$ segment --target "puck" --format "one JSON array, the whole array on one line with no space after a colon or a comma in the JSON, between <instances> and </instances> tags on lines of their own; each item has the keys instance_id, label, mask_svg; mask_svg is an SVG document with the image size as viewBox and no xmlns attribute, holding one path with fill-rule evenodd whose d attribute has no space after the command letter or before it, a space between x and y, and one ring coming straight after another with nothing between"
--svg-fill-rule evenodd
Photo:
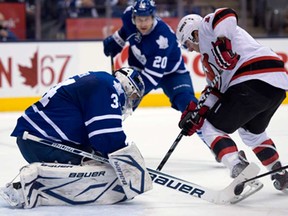
<instances>
[{"instance_id":1,"label":"puck","mask_svg":"<svg viewBox=\"0 0 288 216\"><path fill-rule=\"evenodd\" d=\"M244 183L240 183L237 185L236 186L234 189L234 193L235 195L239 195L243 192L244 188Z\"/></svg>"}]
</instances>

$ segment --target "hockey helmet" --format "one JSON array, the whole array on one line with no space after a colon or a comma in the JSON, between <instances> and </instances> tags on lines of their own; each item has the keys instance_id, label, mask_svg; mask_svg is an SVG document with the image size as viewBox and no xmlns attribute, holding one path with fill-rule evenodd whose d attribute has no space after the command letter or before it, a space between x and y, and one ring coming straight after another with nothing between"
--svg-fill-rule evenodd
<instances>
[{"instance_id":1,"label":"hockey helmet","mask_svg":"<svg viewBox=\"0 0 288 216\"><path fill-rule=\"evenodd\" d=\"M134 2L133 9L133 16L154 16L156 11L156 9L155 2L152 0L137 0Z\"/></svg>"},{"instance_id":2,"label":"hockey helmet","mask_svg":"<svg viewBox=\"0 0 288 216\"><path fill-rule=\"evenodd\" d=\"M145 86L139 70L135 68L129 67L124 67L119 69L114 72L114 75L116 78L120 83L124 91L125 95L125 103L123 107L122 105L122 115L124 115L124 118L131 114L134 109L138 106L144 94L145 88Z\"/></svg>"},{"instance_id":3,"label":"hockey helmet","mask_svg":"<svg viewBox=\"0 0 288 216\"><path fill-rule=\"evenodd\" d=\"M199 27L201 22L203 18L199 15L195 14L191 14L183 17L180 21L177 27L176 34L177 38L180 43L185 49L185 43L188 39L189 40L193 43L196 43L193 36L193 32L196 30L199 30Z\"/></svg>"}]
</instances>

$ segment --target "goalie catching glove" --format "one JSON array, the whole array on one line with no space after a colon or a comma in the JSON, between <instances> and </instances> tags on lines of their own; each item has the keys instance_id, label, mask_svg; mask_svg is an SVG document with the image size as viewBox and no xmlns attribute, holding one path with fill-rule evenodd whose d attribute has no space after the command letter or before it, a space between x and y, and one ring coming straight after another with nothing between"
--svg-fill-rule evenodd
<instances>
[{"instance_id":1,"label":"goalie catching glove","mask_svg":"<svg viewBox=\"0 0 288 216\"><path fill-rule=\"evenodd\" d=\"M239 55L235 52L232 51L232 47L231 42L229 39L224 37L225 38L217 38L219 39L215 42L216 43L212 42L212 46L213 46L212 52L219 67L225 70L230 70L234 69L236 65L240 58L240 55Z\"/></svg>"},{"instance_id":2,"label":"goalie catching glove","mask_svg":"<svg viewBox=\"0 0 288 216\"><path fill-rule=\"evenodd\" d=\"M190 136L194 134L195 132L201 128L204 122L206 115L210 108L204 105L199 109L200 110L196 109L197 104L195 102L191 101L184 112L182 113L180 123L179 121L179 126L182 130L181 133L186 136ZM193 113L197 113L196 115ZM195 115L195 117L192 116Z\"/></svg>"}]
</instances>

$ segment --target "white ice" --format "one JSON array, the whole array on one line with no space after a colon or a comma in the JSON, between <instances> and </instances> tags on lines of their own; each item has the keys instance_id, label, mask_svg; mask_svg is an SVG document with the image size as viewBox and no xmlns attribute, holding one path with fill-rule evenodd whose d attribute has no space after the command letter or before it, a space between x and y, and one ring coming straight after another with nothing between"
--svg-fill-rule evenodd
<instances>
[{"instance_id":1,"label":"white ice","mask_svg":"<svg viewBox=\"0 0 288 216\"><path fill-rule=\"evenodd\" d=\"M264 188L252 196L235 205L218 205L154 184L154 189L128 202L116 205L94 206L83 206L39 207L32 209L11 209L4 201L0 200L0 216L12 215L15 216L19 215L36 216L56 216L60 215L75 216L85 215L110 216L155 216L198 216L202 215L209 216L215 215L228 216L234 215L241 216L288 216L288 195L275 190L269 176L261 178ZM147 167L154 169L156 168L178 135L180 131L177 125L180 116L179 112L175 111L170 108L139 108L135 113L124 122L124 127L127 132L129 139L134 141L138 146L145 158ZM212 189L220 190L226 187L232 180L229 176L228 170L221 164L217 163L207 147L202 142L196 134L191 137L183 137L168 161L163 168L162 172L169 174ZM26 164L18 149L14 138L9 136L14 127L18 117L22 114L18 112L10 113L2 112L0 116L1 125L0 130L0 187L11 181L17 175L20 168ZM288 164L288 131L287 126L288 122L287 105L282 105L273 118L270 125L267 130L269 134L276 144L281 158L284 165ZM239 148L244 150L249 160L255 163L261 167L260 173L266 172L251 150L241 142L237 133L231 135L237 143Z\"/></svg>"}]
</instances>

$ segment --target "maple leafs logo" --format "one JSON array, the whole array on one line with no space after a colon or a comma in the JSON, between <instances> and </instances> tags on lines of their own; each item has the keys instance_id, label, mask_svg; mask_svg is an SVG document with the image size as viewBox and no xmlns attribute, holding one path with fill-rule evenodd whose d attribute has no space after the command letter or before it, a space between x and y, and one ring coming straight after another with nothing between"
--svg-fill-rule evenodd
<instances>
[{"instance_id":1,"label":"maple leafs logo","mask_svg":"<svg viewBox=\"0 0 288 216\"><path fill-rule=\"evenodd\" d=\"M33 57L30 59L31 63L31 67L29 67L18 64L18 67L22 77L25 79L24 84L32 87L32 88L36 86L37 85L38 77L37 77L38 75L37 71L38 65L37 61L38 57L38 52L39 51L35 52Z\"/></svg>"},{"instance_id":2,"label":"maple leafs logo","mask_svg":"<svg viewBox=\"0 0 288 216\"><path fill-rule=\"evenodd\" d=\"M158 40L156 40L157 44L159 45L159 49L165 49L169 47L168 42L168 38L164 37L161 35L160 35Z\"/></svg>"}]
</instances>

